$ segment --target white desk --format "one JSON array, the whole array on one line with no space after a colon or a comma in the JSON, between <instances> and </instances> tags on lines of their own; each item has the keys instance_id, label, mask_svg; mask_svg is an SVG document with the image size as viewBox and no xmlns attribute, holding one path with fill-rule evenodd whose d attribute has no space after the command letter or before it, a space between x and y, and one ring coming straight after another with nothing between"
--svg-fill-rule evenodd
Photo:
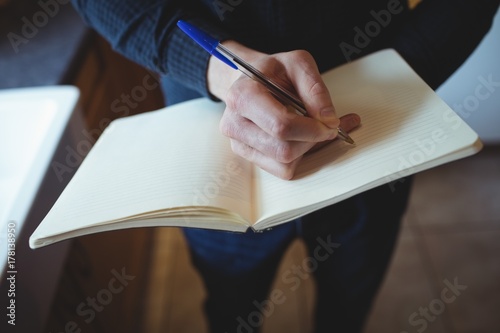
<instances>
[{"instance_id":1,"label":"white desk","mask_svg":"<svg viewBox=\"0 0 500 333\"><path fill-rule=\"evenodd\" d=\"M70 177L60 181L51 167L54 160L64 163L64 147L74 147L83 129L82 115L78 109L79 92L77 88L70 86L47 87L0 90L0 264L1 270L0 291L2 300L15 298L16 330L26 332L42 331L70 242L61 243L41 251L29 249L28 239L31 234L62 190ZM15 239L15 261L11 267L6 266L7 261L8 241ZM9 284L5 275L15 275L15 297L8 297ZM15 225L15 237L7 233L8 224ZM2 327L7 323L6 308L2 312Z\"/></svg>"}]
</instances>

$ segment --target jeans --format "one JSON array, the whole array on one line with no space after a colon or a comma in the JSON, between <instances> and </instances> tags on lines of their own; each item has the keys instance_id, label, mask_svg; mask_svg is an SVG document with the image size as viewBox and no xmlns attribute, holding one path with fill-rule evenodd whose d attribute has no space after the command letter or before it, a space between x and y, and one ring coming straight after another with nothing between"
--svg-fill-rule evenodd
<instances>
[{"instance_id":1,"label":"jeans","mask_svg":"<svg viewBox=\"0 0 500 333\"><path fill-rule=\"evenodd\" d=\"M250 231L243 233L187 228L182 229L189 245L192 262L202 277L207 291L205 306L211 332L224 332L253 333L259 331L264 317L270 315L271 307L269 302L276 301L275 307L283 300L283 295L268 294L281 259L289 244L297 237L301 237L307 246L308 258L302 263L302 267L296 267L279 277L287 288L294 290L300 287L300 279L304 279L304 274L313 274L316 280L317 292L317 303L315 309L315 332L360 332L362 328L374 297L386 271L397 236L401 218L405 209L411 185L411 177L398 181L395 187L384 185L307 215L294 221L286 223L260 233ZM162 85L167 94L166 99L169 105L199 96L169 79L164 79Z\"/></svg>"}]
</instances>

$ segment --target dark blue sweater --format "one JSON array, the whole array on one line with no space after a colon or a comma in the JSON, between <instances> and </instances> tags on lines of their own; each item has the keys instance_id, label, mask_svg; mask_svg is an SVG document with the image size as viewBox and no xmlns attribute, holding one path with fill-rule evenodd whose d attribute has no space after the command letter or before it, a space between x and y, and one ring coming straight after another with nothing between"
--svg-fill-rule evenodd
<instances>
[{"instance_id":1,"label":"dark blue sweater","mask_svg":"<svg viewBox=\"0 0 500 333\"><path fill-rule=\"evenodd\" d=\"M424 0L415 10L410 10L404 0L224 0L73 0L74 5L88 24L109 40L114 49L136 62L162 74L166 74L187 87L209 96L206 86L206 72L209 55L180 31L176 26L177 20L182 18L198 25L220 39L234 39L250 47L269 53L298 49L305 49L312 53L322 71L382 48L391 47L397 50L427 83L436 88L466 59L490 27L494 15L499 6L500 0Z\"/></svg>"}]
</instances>

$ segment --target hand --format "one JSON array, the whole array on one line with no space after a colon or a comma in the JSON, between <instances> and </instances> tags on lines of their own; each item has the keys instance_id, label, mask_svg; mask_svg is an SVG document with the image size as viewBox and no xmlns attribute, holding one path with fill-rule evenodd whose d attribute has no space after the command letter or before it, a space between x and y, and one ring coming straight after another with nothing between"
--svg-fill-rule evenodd
<instances>
[{"instance_id":1,"label":"hand","mask_svg":"<svg viewBox=\"0 0 500 333\"><path fill-rule=\"evenodd\" d=\"M341 126L344 130L349 131L359 125L361 119L355 114L346 115L341 119L337 118L329 93L319 74L315 61L310 54L304 51L296 51L267 55L248 49L234 42L227 46L279 84L293 92L302 100L308 112L308 117L298 115L279 102L264 86L241 74L235 75L234 70L212 59L209 65L208 79L210 91L226 103L226 108L220 123L220 131L230 138L232 150L236 153L274 175L284 179L291 179L302 156L312 148L334 139L337 135L337 127Z\"/></svg>"}]
</instances>

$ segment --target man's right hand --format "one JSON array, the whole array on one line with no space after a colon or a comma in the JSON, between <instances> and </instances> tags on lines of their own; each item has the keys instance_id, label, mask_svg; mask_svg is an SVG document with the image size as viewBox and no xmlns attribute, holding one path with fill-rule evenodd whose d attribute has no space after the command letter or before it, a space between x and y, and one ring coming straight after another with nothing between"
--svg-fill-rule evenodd
<instances>
[{"instance_id":1,"label":"man's right hand","mask_svg":"<svg viewBox=\"0 0 500 333\"><path fill-rule=\"evenodd\" d=\"M282 179L291 179L300 160L305 153L315 146L334 139L337 135L337 127L341 126L344 130L349 131L358 126L360 122L359 115L351 114L338 118L330 96L311 55L305 51L294 51L269 55L263 54L247 48L233 41L227 41L225 45L273 80L297 95L303 101L309 117L300 116L282 104L261 84L237 72L213 57L210 61L208 73L209 91L227 104L220 125L221 132L230 138L232 150L237 154L252 162L261 168Z\"/></svg>"}]
</instances>

